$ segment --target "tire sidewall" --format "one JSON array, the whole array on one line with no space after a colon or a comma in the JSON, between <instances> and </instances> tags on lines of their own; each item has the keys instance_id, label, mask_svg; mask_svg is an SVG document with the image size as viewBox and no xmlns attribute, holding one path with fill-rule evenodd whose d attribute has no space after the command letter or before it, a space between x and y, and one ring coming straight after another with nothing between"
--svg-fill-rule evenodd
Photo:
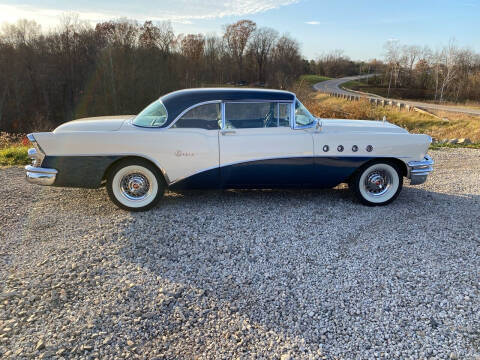
<instances>
[{"instance_id":1,"label":"tire sidewall","mask_svg":"<svg viewBox=\"0 0 480 360\"><path fill-rule=\"evenodd\" d=\"M165 190L165 185L162 177L158 169L148 162L135 159L125 159L114 165L107 175L107 191L110 198L119 208L130 211L144 211L150 209L155 206L163 195ZM123 176L133 172L139 172L146 176L152 189L150 196L143 200L130 200L123 196L120 189L120 183Z\"/></svg>"},{"instance_id":2,"label":"tire sidewall","mask_svg":"<svg viewBox=\"0 0 480 360\"><path fill-rule=\"evenodd\" d=\"M392 203L399 195L403 186L403 176L397 165L392 162L379 160L377 161L371 162L362 167L356 174L352 182L354 193L361 203L368 206L382 206ZM388 196L383 197L384 201L372 201L375 199L365 194L362 184L366 176L376 168L389 171L392 176L394 176L393 182L394 188L387 192ZM377 198L382 200L382 197Z\"/></svg>"}]
</instances>

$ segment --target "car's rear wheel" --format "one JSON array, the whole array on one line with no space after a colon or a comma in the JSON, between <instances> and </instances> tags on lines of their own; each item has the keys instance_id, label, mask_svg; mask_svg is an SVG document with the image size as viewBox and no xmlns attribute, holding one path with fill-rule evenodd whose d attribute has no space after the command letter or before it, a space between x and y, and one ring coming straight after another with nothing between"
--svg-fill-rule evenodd
<instances>
[{"instance_id":1,"label":"car's rear wheel","mask_svg":"<svg viewBox=\"0 0 480 360\"><path fill-rule=\"evenodd\" d=\"M137 159L132 160L126 159L114 165L107 175L107 191L111 200L119 207L126 210L135 211L144 211L149 209L156 205L164 193L165 187L163 179L158 169L148 162Z\"/></svg>"},{"instance_id":2,"label":"car's rear wheel","mask_svg":"<svg viewBox=\"0 0 480 360\"><path fill-rule=\"evenodd\" d=\"M403 176L397 165L393 163L385 161L376 161L365 166L356 172L348 184L360 202L369 206L376 206L387 205L397 198L403 186Z\"/></svg>"}]
</instances>

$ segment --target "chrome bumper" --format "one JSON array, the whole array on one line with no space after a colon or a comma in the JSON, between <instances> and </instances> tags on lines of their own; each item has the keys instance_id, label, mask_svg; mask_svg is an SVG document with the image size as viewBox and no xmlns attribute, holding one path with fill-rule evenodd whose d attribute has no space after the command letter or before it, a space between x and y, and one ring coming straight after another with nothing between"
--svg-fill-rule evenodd
<instances>
[{"instance_id":1,"label":"chrome bumper","mask_svg":"<svg viewBox=\"0 0 480 360\"><path fill-rule=\"evenodd\" d=\"M26 174L26 178L29 183L40 185L47 185L45 186L51 185L55 182L56 176L58 172L56 169L52 169L39 167L35 167L30 165L25 166Z\"/></svg>"},{"instance_id":2,"label":"chrome bumper","mask_svg":"<svg viewBox=\"0 0 480 360\"><path fill-rule=\"evenodd\" d=\"M428 176L433 170L434 160L428 155L426 155L423 160L419 161L414 161L408 162L408 173L407 177L411 180L410 183L412 185L417 185L422 184L426 181Z\"/></svg>"}]
</instances>

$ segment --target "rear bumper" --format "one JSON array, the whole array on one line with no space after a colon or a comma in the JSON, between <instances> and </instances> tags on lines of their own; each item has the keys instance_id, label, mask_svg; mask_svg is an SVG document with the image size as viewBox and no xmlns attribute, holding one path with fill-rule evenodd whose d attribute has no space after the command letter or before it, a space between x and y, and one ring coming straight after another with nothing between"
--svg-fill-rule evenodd
<instances>
[{"instance_id":1,"label":"rear bumper","mask_svg":"<svg viewBox=\"0 0 480 360\"><path fill-rule=\"evenodd\" d=\"M411 185L417 185L422 184L426 181L428 176L433 170L434 160L428 155L426 155L423 160L419 161L414 161L408 162L408 177L411 181L410 182Z\"/></svg>"},{"instance_id":2,"label":"rear bumper","mask_svg":"<svg viewBox=\"0 0 480 360\"><path fill-rule=\"evenodd\" d=\"M55 169L44 168L40 167L36 167L29 165L25 166L26 174L26 178L28 182L33 184L49 186L54 184L58 171Z\"/></svg>"}]
</instances>

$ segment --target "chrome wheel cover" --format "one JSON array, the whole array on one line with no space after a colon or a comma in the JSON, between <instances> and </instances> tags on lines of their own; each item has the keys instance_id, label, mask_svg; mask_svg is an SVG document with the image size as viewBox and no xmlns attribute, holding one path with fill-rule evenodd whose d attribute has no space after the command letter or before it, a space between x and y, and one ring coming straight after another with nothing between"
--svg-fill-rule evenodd
<instances>
[{"instance_id":1,"label":"chrome wheel cover","mask_svg":"<svg viewBox=\"0 0 480 360\"><path fill-rule=\"evenodd\" d=\"M387 171L381 170L375 170L366 175L364 183L365 188L372 196L381 196L385 194L389 189L392 183L391 178Z\"/></svg>"},{"instance_id":2,"label":"chrome wheel cover","mask_svg":"<svg viewBox=\"0 0 480 360\"><path fill-rule=\"evenodd\" d=\"M148 205L153 201L154 201L159 191L159 186L158 181L154 173L144 166L133 164L119 169L115 174L112 180L112 192L117 201L118 201L124 206L131 208L141 208Z\"/></svg>"},{"instance_id":3,"label":"chrome wheel cover","mask_svg":"<svg viewBox=\"0 0 480 360\"><path fill-rule=\"evenodd\" d=\"M391 165L384 163L378 163L372 165L366 169L365 169L360 178L358 183L360 195L366 200L372 203L379 204L389 201L396 193L400 186L400 176L396 170Z\"/></svg>"},{"instance_id":4,"label":"chrome wheel cover","mask_svg":"<svg viewBox=\"0 0 480 360\"><path fill-rule=\"evenodd\" d=\"M150 184L146 176L140 173L132 173L126 175L122 178L120 183L122 195L131 200L142 200L147 196L150 189Z\"/></svg>"}]
</instances>

